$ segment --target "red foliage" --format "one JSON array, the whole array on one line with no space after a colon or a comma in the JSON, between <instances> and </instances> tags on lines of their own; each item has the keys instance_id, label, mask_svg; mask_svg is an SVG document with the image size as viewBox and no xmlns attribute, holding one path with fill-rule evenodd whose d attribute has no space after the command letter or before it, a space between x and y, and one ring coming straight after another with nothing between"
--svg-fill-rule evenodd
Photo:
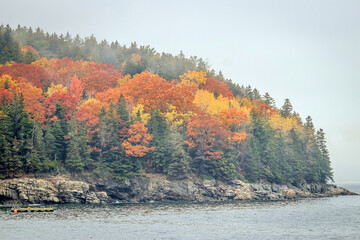
<instances>
[{"instance_id":1,"label":"red foliage","mask_svg":"<svg viewBox=\"0 0 360 240\"><path fill-rule=\"evenodd\" d=\"M76 74L75 76L71 78L70 89L70 94L79 102L83 93L83 85L82 83L78 78Z\"/></svg>"},{"instance_id":2,"label":"red foliage","mask_svg":"<svg viewBox=\"0 0 360 240\"><path fill-rule=\"evenodd\" d=\"M227 143L227 139L231 136L231 132L214 117L206 115L202 113L200 113L191 119L188 125L187 133L189 141L194 146L198 148L203 152L210 151L210 149L229 149L230 145Z\"/></svg>"},{"instance_id":3,"label":"red foliage","mask_svg":"<svg viewBox=\"0 0 360 240\"><path fill-rule=\"evenodd\" d=\"M25 53L29 52L38 58L40 58L39 52L34 48L31 46L25 45L27 46L23 46L22 49Z\"/></svg>"},{"instance_id":4,"label":"red foliage","mask_svg":"<svg viewBox=\"0 0 360 240\"><path fill-rule=\"evenodd\" d=\"M204 90L206 90L210 92L216 93L220 95L220 94L224 97L231 98L235 97L234 96L225 82L222 82L212 77L209 77L205 83L200 85L200 88Z\"/></svg>"},{"instance_id":5,"label":"red foliage","mask_svg":"<svg viewBox=\"0 0 360 240\"><path fill-rule=\"evenodd\" d=\"M110 64L101 64L93 62L86 62L84 71L87 75L80 79L83 82L85 90L90 94L98 92L102 92L109 88L112 88L116 86L119 79L123 78L123 75Z\"/></svg>"},{"instance_id":6,"label":"red foliage","mask_svg":"<svg viewBox=\"0 0 360 240\"><path fill-rule=\"evenodd\" d=\"M43 67L35 65L31 65L22 63L15 63L17 64L8 65L4 65L0 66L0 77L4 74L6 74L10 75L14 79L20 80L24 80L25 78L25 82L29 83L39 88L43 88L47 85L50 85L50 82L52 82L52 78L49 73L47 73Z\"/></svg>"},{"instance_id":7,"label":"red foliage","mask_svg":"<svg viewBox=\"0 0 360 240\"><path fill-rule=\"evenodd\" d=\"M255 107L254 107L253 111L261 118L265 116L269 116L270 117L277 112L277 110L272 108L261 100L254 100L253 103Z\"/></svg>"},{"instance_id":8,"label":"red foliage","mask_svg":"<svg viewBox=\"0 0 360 240\"><path fill-rule=\"evenodd\" d=\"M7 90L9 89L0 88L0 103L3 107L4 106L10 103L12 99L12 97L13 97L11 92L9 91Z\"/></svg>"},{"instance_id":9,"label":"red foliage","mask_svg":"<svg viewBox=\"0 0 360 240\"><path fill-rule=\"evenodd\" d=\"M45 106L47 118L51 119L54 115L56 110L56 103L58 103L63 107L65 116L68 119L70 119L71 115L74 111L77 106L77 99L68 92L64 93L58 93L58 92L53 94L49 97L47 97L44 104Z\"/></svg>"}]
</instances>

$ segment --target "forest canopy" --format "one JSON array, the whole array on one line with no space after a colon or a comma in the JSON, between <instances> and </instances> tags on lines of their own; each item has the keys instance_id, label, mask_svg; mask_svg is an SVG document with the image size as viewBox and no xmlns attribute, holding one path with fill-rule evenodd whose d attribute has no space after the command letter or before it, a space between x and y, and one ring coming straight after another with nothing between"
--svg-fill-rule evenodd
<instances>
[{"instance_id":1,"label":"forest canopy","mask_svg":"<svg viewBox=\"0 0 360 240\"><path fill-rule=\"evenodd\" d=\"M278 108L268 92L262 96L256 88L241 86L224 77L221 72L216 73L203 59L196 57L186 58L182 52L176 56L166 53L159 54L153 48L132 43L130 47L122 46L116 41L109 44L106 40L98 42L94 36L83 38L46 33L38 28L34 31L30 28L20 27L12 30L9 25L0 27L0 178L11 178L26 175L41 176L68 173L78 176L87 176L123 179L146 172L166 175L170 179L182 179L194 176L227 180L238 178L252 182L262 181L294 184L332 181L332 171L323 129L316 130L310 116L304 122L293 110L290 100L286 99L282 107Z\"/></svg>"}]
</instances>

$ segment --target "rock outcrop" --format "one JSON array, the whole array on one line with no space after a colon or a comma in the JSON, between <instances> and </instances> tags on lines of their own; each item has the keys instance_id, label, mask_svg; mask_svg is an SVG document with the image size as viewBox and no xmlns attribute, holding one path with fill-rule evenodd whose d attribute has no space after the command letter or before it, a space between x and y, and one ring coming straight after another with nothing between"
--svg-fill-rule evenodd
<instances>
[{"instance_id":1,"label":"rock outcrop","mask_svg":"<svg viewBox=\"0 0 360 240\"><path fill-rule=\"evenodd\" d=\"M327 184L305 184L298 188L293 186L270 184L258 184L247 183L237 180L226 183L214 180L187 179L185 180L167 180L165 176L151 175L147 177L140 176L121 182L113 180L99 180L93 183L89 183L80 181L73 181L59 177L47 179L39 179L27 178L0 180L0 204L28 204L43 203L47 204L66 203L101 203L124 202L176 201L215 201L238 200L278 200L302 198L317 197L325 197L341 195L352 195L355 194L343 188Z\"/></svg>"}]
</instances>

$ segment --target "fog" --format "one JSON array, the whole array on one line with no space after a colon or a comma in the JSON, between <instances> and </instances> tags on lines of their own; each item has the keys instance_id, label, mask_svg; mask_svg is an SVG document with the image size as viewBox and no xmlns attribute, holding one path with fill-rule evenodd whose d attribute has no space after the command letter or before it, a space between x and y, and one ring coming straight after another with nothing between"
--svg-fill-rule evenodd
<instances>
[{"instance_id":1,"label":"fog","mask_svg":"<svg viewBox=\"0 0 360 240\"><path fill-rule=\"evenodd\" d=\"M168 52L176 55L182 50L186 56L195 55L206 59L216 71L221 70L226 78L230 78L241 85L250 85L257 88L262 94L268 91L280 108L285 98L290 99L296 112L304 119L309 115L312 117L316 128L323 128L326 135L336 182L360 182L360 66L360 1L342 0L284 1L195 1L84 1L38 1L0 1L0 24L10 24L12 28L20 24L34 29L39 26L44 31L75 35L79 34L84 37L94 34L98 40L105 39L109 42L118 40L120 44L129 46L134 40L141 45L150 45L160 52Z\"/></svg>"}]
</instances>

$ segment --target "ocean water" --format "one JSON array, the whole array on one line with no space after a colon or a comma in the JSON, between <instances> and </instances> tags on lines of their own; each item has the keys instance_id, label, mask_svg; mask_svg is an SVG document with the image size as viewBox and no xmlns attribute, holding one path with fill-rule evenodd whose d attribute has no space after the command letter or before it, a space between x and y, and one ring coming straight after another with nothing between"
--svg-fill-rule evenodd
<instances>
[{"instance_id":1,"label":"ocean water","mask_svg":"<svg viewBox=\"0 0 360 240\"><path fill-rule=\"evenodd\" d=\"M54 213L6 213L5 209L0 209L0 239L124 239L193 239L197 240L226 239L352 239L360 239L360 196L341 196L337 197L312 199L305 199L290 201L243 201L216 203L159 203L137 204L95 205L59 205ZM360 191L360 185L356 185L352 190Z\"/></svg>"}]
</instances>

